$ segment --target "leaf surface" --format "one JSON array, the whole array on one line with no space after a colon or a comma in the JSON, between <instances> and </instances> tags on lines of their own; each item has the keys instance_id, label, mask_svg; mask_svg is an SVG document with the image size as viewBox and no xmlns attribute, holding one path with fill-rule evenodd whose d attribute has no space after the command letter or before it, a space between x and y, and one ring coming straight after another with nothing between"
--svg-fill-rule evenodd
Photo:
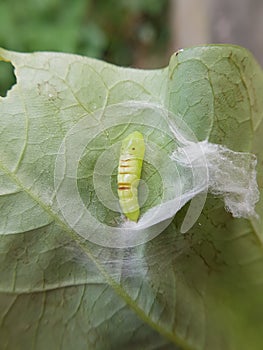
<instances>
[{"instance_id":1,"label":"leaf surface","mask_svg":"<svg viewBox=\"0 0 263 350\"><path fill-rule=\"evenodd\" d=\"M263 307L263 221L234 219L226 212L220 199L209 197L198 221L185 235L179 232L186 208L181 210L167 229L152 241L138 247L123 249L103 248L83 239L65 221L56 202L54 183L55 161L61 144L68 131L85 116L90 115L91 123L94 112L118 103L132 100L157 103L167 108L189 125L199 140L208 139L212 142L224 145L236 151L251 151L258 157L258 181L261 197L256 209L262 220L263 156L262 145L263 127L263 73L249 52L239 47L222 45L191 48L173 55L167 69L145 71L118 67L103 62L74 55L51 53L24 54L1 50L0 56L14 65L17 83L0 102L0 327L1 349L97 349L139 348L148 349L254 349L262 349L263 316L261 311ZM106 136L102 133L89 144L78 169L78 189L85 204L99 221L110 224L117 214L107 210L97 197L91 182L95 164L100 154L116 141L122 140L131 125L112 127ZM145 209L158 202L160 178L150 166L146 166L143 175L151 190ZM161 131L152 132L144 128L149 138L163 144ZM170 139L165 139L168 153Z\"/></svg>"}]
</instances>

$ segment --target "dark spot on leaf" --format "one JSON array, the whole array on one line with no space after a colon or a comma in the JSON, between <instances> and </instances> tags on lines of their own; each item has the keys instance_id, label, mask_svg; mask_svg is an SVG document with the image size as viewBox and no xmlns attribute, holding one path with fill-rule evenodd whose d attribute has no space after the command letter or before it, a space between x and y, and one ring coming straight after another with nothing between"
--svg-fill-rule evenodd
<instances>
[{"instance_id":1,"label":"dark spot on leaf","mask_svg":"<svg viewBox=\"0 0 263 350\"><path fill-rule=\"evenodd\" d=\"M57 91L55 86L47 81L43 81L45 82L39 83L37 84L38 94L46 98L50 101L55 101L59 96L57 95L59 95Z\"/></svg>"}]
</instances>

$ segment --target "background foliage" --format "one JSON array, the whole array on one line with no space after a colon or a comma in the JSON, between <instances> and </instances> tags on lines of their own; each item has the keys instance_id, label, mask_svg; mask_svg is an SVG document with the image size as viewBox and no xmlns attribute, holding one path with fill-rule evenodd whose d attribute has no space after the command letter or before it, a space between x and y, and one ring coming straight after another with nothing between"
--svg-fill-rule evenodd
<instances>
[{"instance_id":1,"label":"background foliage","mask_svg":"<svg viewBox=\"0 0 263 350\"><path fill-rule=\"evenodd\" d=\"M118 65L148 68L154 68L167 65L168 61L169 34L168 19L168 0L106 0L76 0L72 1L52 0L25 0L20 2L15 0L0 0L0 46L7 49L25 52L38 51L60 51L81 54L87 56L99 58ZM12 76L12 67L1 62L0 69L0 95L4 95L9 86L14 83L14 76Z\"/></svg>"}]
</instances>

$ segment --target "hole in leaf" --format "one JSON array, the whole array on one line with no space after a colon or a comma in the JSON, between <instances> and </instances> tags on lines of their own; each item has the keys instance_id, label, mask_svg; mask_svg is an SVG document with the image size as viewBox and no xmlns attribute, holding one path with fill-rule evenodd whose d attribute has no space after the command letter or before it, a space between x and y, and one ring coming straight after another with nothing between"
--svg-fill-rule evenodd
<instances>
[{"instance_id":1,"label":"hole in leaf","mask_svg":"<svg viewBox=\"0 0 263 350\"><path fill-rule=\"evenodd\" d=\"M14 66L9 62L0 61L0 96L4 97L6 96L8 91L11 89L14 84L16 84L16 78L14 72Z\"/></svg>"}]
</instances>

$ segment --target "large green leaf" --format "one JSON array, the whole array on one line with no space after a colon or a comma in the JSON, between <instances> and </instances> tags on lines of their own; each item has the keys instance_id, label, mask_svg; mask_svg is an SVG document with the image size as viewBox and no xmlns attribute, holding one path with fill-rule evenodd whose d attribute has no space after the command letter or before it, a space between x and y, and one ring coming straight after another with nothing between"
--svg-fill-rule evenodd
<instances>
[{"instance_id":1,"label":"large green leaf","mask_svg":"<svg viewBox=\"0 0 263 350\"><path fill-rule=\"evenodd\" d=\"M236 151L251 151L258 156L258 182L262 194L263 183L263 153L261 144L263 135L263 73L249 52L242 48L230 46L207 46L184 50L172 56L169 66L161 70L147 71L121 68L88 58L56 53L22 54L0 50L2 60L11 61L15 68L17 83L0 102L0 329L0 349L123 349L170 349L178 346L183 349L261 349L263 344L261 335L263 331L263 225L259 220L234 219L224 209L222 201L218 198L209 197L198 221L185 235L179 232L185 213L184 207L166 230L156 238L140 246L124 249L104 248L85 240L66 223L57 205L54 186L55 161L64 136L78 121L94 112L125 101L153 102L162 105L184 120L200 140L207 138L212 142L224 145ZM83 201L98 220L110 224L117 214L107 210L99 201L90 182L96 160L103 151L130 130L130 125L112 127L107 136L100 134L87 146L78 168L78 190ZM149 207L158 199L160 179L150 166L146 166L143 175L151 190ZM162 137L158 131L148 131L148 137L159 141ZM256 210L262 218L263 200L262 195ZM166 144L169 149L169 140L165 139Z\"/></svg>"}]
</instances>

